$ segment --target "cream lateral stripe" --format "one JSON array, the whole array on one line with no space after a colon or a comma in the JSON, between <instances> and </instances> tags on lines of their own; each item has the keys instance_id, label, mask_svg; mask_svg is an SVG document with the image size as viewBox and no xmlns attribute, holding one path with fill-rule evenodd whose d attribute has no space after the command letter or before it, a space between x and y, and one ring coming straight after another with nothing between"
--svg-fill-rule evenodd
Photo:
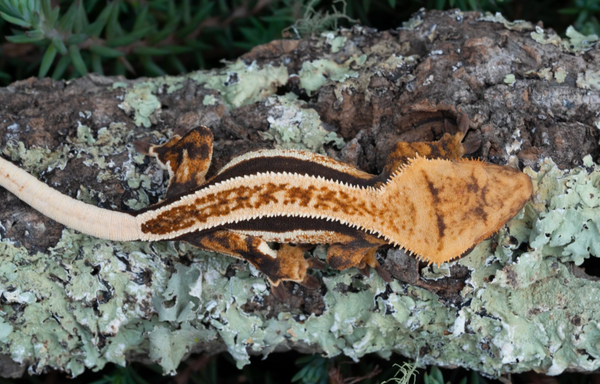
<instances>
[{"instance_id":1,"label":"cream lateral stripe","mask_svg":"<svg viewBox=\"0 0 600 384\"><path fill-rule=\"evenodd\" d=\"M233 232L242 234L247 236L258 237L267 242L288 243L304 243L317 244L334 243L339 239L340 235L334 231L318 230L296 230L281 232L260 231L246 230L230 230Z\"/></svg>"},{"instance_id":2,"label":"cream lateral stripe","mask_svg":"<svg viewBox=\"0 0 600 384\"><path fill-rule=\"evenodd\" d=\"M220 169L217 175L222 173L228 169L244 161L260 157L260 158L279 157L287 157L313 162L338 171L350 174L356 177L367 179L371 179L374 175L362 171L354 167L336 160L330 157L311 152L298 150L288 149L283 150L277 149L269 149L267 150L259 150L246 153L235 158Z\"/></svg>"},{"instance_id":3,"label":"cream lateral stripe","mask_svg":"<svg viewBox=\"0 0 600 384\"><path fill-rule=\"evenodd\" d=\"M15 195L30 206L46 216L68 227L92 236L109 240L122 241L128 241L139 240L142 235L135 217L128 214L100 208L80 201L63 194L40 181L19 167L0 157L0 185Z\"/></svg>"}]
</instances>

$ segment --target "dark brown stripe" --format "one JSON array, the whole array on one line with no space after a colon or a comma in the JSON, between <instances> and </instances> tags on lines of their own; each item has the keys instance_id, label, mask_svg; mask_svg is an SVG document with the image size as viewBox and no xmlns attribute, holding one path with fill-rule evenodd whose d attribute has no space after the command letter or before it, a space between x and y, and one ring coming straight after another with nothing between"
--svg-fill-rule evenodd
<instances>
[{"instance_id":1,"label":"dark brown stripe","mask_svg":"<svg viewBox=\"0 0 600 384\"><path fill-rule=\"evenodd\" d=\"M250 231L261 231L279 233L290 232L296 230L302 230L306 231L310 230L319 231L331 231L350 236L354 236L360 231L338 222L334 221L328 221L324 219L304 218L282 216L280 217L272 217L240 221L241 222L223 225L222 229Z\"/></svg>"},{"instance_id":2,"label":"dark brown stripe","mask_svg":"<svg viewBox=\"0 0 600 384\"><path fill-rule=\"evenodd\" d=\"M434 186L424 170L422 173L428 185L429 190L432 196L434 209L436 213L438 232L439 239L441 240L443 238L446 228L443 217L438 211L437 208L440 204L439 193L439 189ZM438 250L441 251L442 244L440 240Z\"/></svg>"},{"instance_id":3,"label":"dark brown stripe","mask_svg":"<svg viewBox=\"0 0 600 384\"><path fill-rule=\"evenodd\" d=\"M337 180L352 185L365 187L369 186L373 186L380 181L380 177L374 175L370 178L366 179L360 178L332 168L307 160L298 159L293 157L281 156L275 156L271 157L258 157L245 160L235 165L214 177L201 187L206 187L235 177L267 172L283 173L281 172L296 173L300 175L319 176L329 180Z\"/></svg>"},{"instance_id":4,"label":"dark brown stripe","mask_svg":"<svg viewBox=\"0 0 600 384\"><path fill-rule=\"evenodd\" d=\"M353 236L364 232L359 230L338 222L321 219L290 217L282 216L280 217L273 217L254 219L241 221L237 223L230 223L212 228L183 235L176 239L185 241L190 237L196 238L205 234L216 231L223 230L258 231L277 233L283 233L298 230L333 231L344 235Z\"/></svg>"}]
</instances>

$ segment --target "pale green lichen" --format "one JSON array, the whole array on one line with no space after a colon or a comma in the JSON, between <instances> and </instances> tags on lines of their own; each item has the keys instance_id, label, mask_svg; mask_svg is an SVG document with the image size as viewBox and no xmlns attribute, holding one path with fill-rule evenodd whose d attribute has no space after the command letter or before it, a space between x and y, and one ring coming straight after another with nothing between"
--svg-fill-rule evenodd
<instances>
[{"instance_id":1,"label":"pale green lichen","mask_svg":"<svg viewBox=\"0 0 600 384\"><path fill-rule=\"evenodd\" d=\"M422 14L423 13L417 13L412 15L410 19L407 21L402 22L402 27L398 29L410 30L414 30L423 23Z\"/></svg>"},{"instance_id":2,"label":"pale green lichen","mask_svg":"<svg viewBox=\"0 0 600 384\"><path fill-rule=\"evenodd\" d=\"M45 171L57 168L62 170L67 165L69 146L61 146L58 150L52 151L43 148L35 147L28 149L25 146L23 142L17 142L10 140L12 141L8 141L2 152L15 162L19 162L26 170L36 176Z\"/></svg>"},{"instance_id":3,"label":"pale green lichen","mask_svg":"<svg viewBox=\"0 0 600 384\"><path fill-rule=\"evenodd\" d=\"M380 64L381 69L391 70L407 66L408 65L413 65L417 63L418 59L418 55L405 56L401 55L392 54L384 61Z\"/></svg>"},{"instance_id":4,"label":"pale green lichen","mask_svg":"<svg viewBox=\"0 0 600 384\"><path fill-rule=\"evenodd\" d=\"M560 67L556 69L554 73L554 77L557 83L561 84L565 81L567 74L567 72L562 68Z\"/></svg>"},{"instance_id":5,"label":"pale green lichen","mask_svg":"<svg viewBox=\"0 0 600 384\"><path fill-rule=\"evenodd\" d=\"M242 60L237 60L236 62L230 63L224 68L207 71L200 71L190 74L189 78L204 84L208 88L213 89L219 92L224 103L231 108L234 108L259 101L276 93L278 87L283 85L287 82L288 76L287 68L282 65L276 66L270 65L266 65L261 68L254 62L247 66Z\"/></svg>"},{"instance_id":6,"label":"pale green lichen","mask_svg":"<svg viewBox=\"0 0 600 384\"><path fill-rule=\"evenodd\" d=\"M159 362L165 373L169 373L174 374L184 356L188 354L193 346L199 342L215 338L214 331L202 328L198 329L188 323L184 323L178 327L167 324L157 324L148 334L149 342L149 357L153 360Z\"/></svg>"},{"instance_id":7,"label":"pale green lichen","mask_svg":"<svg viewBox=\"0 0 600 384\"><path fill-rule=\"evenodd\" d=\"M553 74L551 68L547 67L543 68L538 71L534 70L529 70L525 72L525 75L529 77L534 77L534 76L540 79L548 81L552 80L553 76Z\"/></svg>"},{"instance_id":8,"label":"pale green lichen","mask_svg":"<svg viewBox=\"0 0 600 384\"><path fill-rule=\"evenodd\" d=\"M558 35L554 33L550 34L546 37L544 29L539 26L535 26L535 31L530 34L531 38L542 45L551 44L558 46L561 44L562 40Z\"/></svg>"},{"instance_id":9,"label":"pale green lichen","mask_svg":"<svg viewBox=\"0 0 600 384\"><path fill-rule=\"evenodd\" d=\"M540 79L545 79L543 80L549 81L551 80L553 76L552 75L551 68L543 68L537 73Z\"/></svg>"},{"instance_id":10,"label":"pale green lichen","mask_svg":"<svg viewBox=\"0 0 600 384\"><path fill-rule=\"evenodd\" d=\"M341 47L342 49L346 41L346 37L344 36L338 36L331 41L331 51L332 53L336 53L340 51Z\"/></svg>"},{"instance_id":11,"label":"pale green lichen","mask_svg":"<svg viewBox=\"0 0 600 384\"><path fill-rule=\"evenodd\" d=\"M235 108L259 101L275 93L278 87L283 85L287 82L288 74L286 67L282 65L278 66L266 65L261 68L255 63L247 65L240 59L235 62L229 63L223 68L206 71L198 71L185 76L176 77L166 76L156 78L134 84L132 88L127 88L123 102L118 106L129 114L133 114L136 125L140 126L149 127L158 120L161 104L156 95L166 92L171 93L183 87L185 81L192 80L202 84L206 87L218 91L223 102L230 108ZM203 105L215 105L217 98L213 95L206 95L203 100Z\"/></svg>"},{"instance_id":12,"label":"pale green lichen","mask_svg":"<svg viewBox=\"0 0 600 384\"><path fill-rule=\"evenodd\" d=\"M421 271L421 275L424 279L431 280L438 280L442 278L447 277L451 275L450 268L449 264L446 263L438 266L433 264L422 269Z\"/></svg>"},{"instance_id":13,"label":"pale green lichen","mask_svg":"<svg viewBox=\"0 0 600 384\"><path fill-rule=\"evenodd\" d=\"M88 126L79 123L77 130L77 135L74 140L61 145L57 150L53 151L36 147L26 148L23 142L8 141L3 153L10 157L12 161L19 162L23 168L36 176L45 171L49 171L56 168L64 169L70 157L84 158L84 164L88 166L96 166L103 170L112 165L106 163L106 156L125 150L125 144L131 141L131 133L124 123L111 123L108 127L104 127L98 130L96 140ZM71 152L75 152L74 156Z\"/></svg>"},{"instance_id":14,"label":"pale green lichen","mask_svg":"<svg viewBox=\"0 0 600 384\"><path fill-rule=\"evenodd\" d=\"M536 191L532 202L493 239L483 242L470 255L457 262L473 271L461 294L465 305L458 310L430 291L393 281L387 285L379 276L361 277L355 269L323 274L325 310L318 316L284 312L268 319L263 312L246 313L241 306L250 300L260 302L269 293L263 277L242 265L234 277L226 277L227 266L235 260L195 249L183 243L108 242L65 230L59 243L46 254L31 254L7 240L0 241L0 251L6 260L0 267L0 290L5 302L0 323L0 351L21 362L33 365L32 372L39 372L46 366L67 370L76 375L87 369L100 369L109 362L124 364L128 351L144 351L168 373L173 373L179 362L195 344L222 340L240 367L249 362L249 350L268 354L283 343L315 345L327 356L346 355L356 359L373 352L388 357L392 351L416 358L423 364L460 365L492 375L534 369L556 374L567 368L591 370L600 367L600 360L589 360L587 355L600 357L600 351L595 342L600 335L596 325L600 318L600 284L574 276L566 263L580 264L587 257L600 255L600 215L600 169L587 158L586 167L563 172L549 161L542 163L540 172L529 171ZM294 99L272 98L273 108L303 112ZM448 263L423 275L436 280L448 275ZM184 255L194 261L188 265L174 262L172 269L165 264ZM324 259L326 248L320 245L313 254ZM80 140L90 141L84 129ZM530 248L518 246L524 241Z\"/></svg>"},{"instance_id":15,"label":"pale green lichen","mask_svg":"<svg viewBox=\"0 0 600 384\"><path fill-rule=\"evenodd\" d=\"M506 29L519 31L530 30L534 29L534 25L530 22L524 20L520 20L508 21L499 11L494 14L486 11L485 15L477 19L477 21L485 21L499 23L503 24Z\"/></svg>"},{"instance_id":16,"label":"pale green lichen","mask_svg":"<svg viewBox=\"0 0 600 384\"><path fill-rule=\"evenodd\" d=\"M154 94L156 87L152 82L138 83L132 89L128 89L125 95L124 100L119 106L122 109L129 114L134 113L134 123L138 126L150 127L157 119L155 112L160 109L161 104L157 97Z\"/></svg>"},{"instance_id":17,"label":"pale green lichen","mask_svg":"<svg viewBox=\"0 0 600 384\"><path fill-rule=\"evenodd\" d=\"M269 130L260 134L264 139L274 140L277 148L308 150L324 154L325 153L323 145L330 143L341 149L345 144L343 138L339 137L333 132L328 131L323 128L323 124L318 113L313 109L305 107L306 103L300 100L293 94L289 94L281 97L275 95L267 100L267 104L270 108L267 120L269 123Z\"/></svg>"},{"instance_id":18,"label":"pale green lichen","mask_svg":"<svg viewBox=\"0 0 600 384\"><path fill-rule=\"evenodd\" d=\"M185 82L191 80L202 84L207 88L217 91L219 95L205 95L202 101L203 105L215 105L218 100L230 108L234 108L261 101L275 94L278 88L286 84L290 75L284 65L274 66L269 64L260 67L255 63L247 64L240 60L228 64L223 68L206 71L198 71L185 76L177 77L166 76L135 83L128 88L124 82L113 83L113 89L126 88L124 96L117 96L124 100L118 106L132 116L136 125L149 127L160 119L161 104L157 96L163 92L171 93L181 88ZM389 51L387 60L383 63L379 60L368 61L368 56L364 54L357 54L340 64L332 60L324 59L304 62L298 74L300 85L310 96L322 86L332 82L345 88L347 84L356 85L348 81L359 78L359 69L367 69L367 73L362 78L359 85L360 89L366 89L371 76L384 70L388 72L396 70L399 66L414 64L416 56L400 57ZM332 53L336 53L344 44L346 37L333 35L327 32L326 39L332 46ZM397 81L410 81L414 76L406 74ZM336 88L336 94L341 94L341 88Z\"/></svg>"},{"instance_id":19,"label":"pale green lichen","mask_svg":"<svg viewBox=\"0 0 600 384\"><path fill-rule=\"evenodd\" d=\"M543 180L550 179L555 185L545 187L549 190L543 192L549 196L546 201L548 208L541 212L534 225L529 244L537 249L542 248L543 256L553 256L562 262L567 262L571 261L578 265L591 255L600 256L600 240L598 210L600 206L600 191L598 187L600 176L597 166L591 167L591 172L585 169L576 169L569 173L559 170L550 162L546 162L542 170L546 173ZM541 202L536 202L537 209L542 209ZM590 163L589 159L585 162Z\"/></svg>"},{"instance_id":20,"label":"pale green lichen","mask_svg":"<svg viewBox=\"0 0 600 384\"><path fill-rule=\"evenodd\" d=\"M77 158L85 157L84 164L88 166L94 165L101 169L106 169L109 165L106 161L106 156L111 155L117 152L121 152L125 150L125 144L131 140L132 133L124 123L111 123L109 127L100 128L97 132L97 140L88 126L79 123L77 130L77 137L72 141L71 149L77 150ZM83 155L84 153L88 156Z\"/></svg>"},{"instance_id":21,"label":"pale green lichen","mask_svg":"<svg viewBox=\"0 0 600 384\"><path fill-rule=\"evenodd\" d=\"M356 78L360 75L358 72L349 68L350 63L356 59L351 59L343 64L339 64L333 61L324 59L320 59L311 62L307 61L302 64L302 68L299 73L300 85L310 95L322 86L331 81L336 82L342 82L349 78Z\"/></svg>"},{"instance_id":22,"label":"pale green lichen","mask_svg":"<svg viewBox=\"0 0 600 384\"><path fill-rule=\"evenodd\" d=\"M119 106L122 109L127 113L134 115L134 121L137 126L143 126L147 128L158 121L161 104L156 95L161 94L165 92L169 94L182 88L187 78L186 76L163 76L141 82L136 82L130 89L124 82L115 82L112 89L123 88L127 88L123 101Z\"/></svg>"},{"instance_id":23,"label":"pale green lichen","mask_svg":"<svg viewBox=\"0 0 600 384\"><path fill-rule=\"evenodd\" d=\"M336 101L333 108L344 100L344 94L356 92L364 93L365 108L370 102L371 96L376 92L369 85L373 76L397 76L396 84L406 83L416 79L411 71L416 65L419 55L403 56L393 53L389 45L382 44L371 47L373 55L355 55L340 65L334 63L324 64L325 67L330 65L339 76L334 76L334 81L328 81L328 76L333 76L331 72L325 72L326 78L323 73L311 66L314 70L301 72L301 86L309 91L313 92L320 87L327 85L332 86Z\"/></svg>"},{"instance_id":24,"label":"pale green lichen","mask_svg":"<svg viewBox=\"0 0 600 384\"><path fill-rule=\"evenodd\" d=\"M336 32L332 31L328 31L330 32L324 32L320 35L326 38L325 43L330 45L331 47L331 53L335 53L339 52L341 48L343 48L344 45L347 39L345 36L336 36Z\"/></svg>"},{"instance_id":25,"label":"pale green lichen","mask_svg":"<svg viewBox=\"0 0 600 384\"><path fill-rule=\"evenodd\" d=\"M533 40L543 45L550 44L557 46L561 46L565 51L577 54L580 54L593 48L600 40L598 36L594 34L586 35L581 34L572 26L568 27L566 33L567 38L563 39L554 32L547 33L541 26L535 26L529 22L521 20L516 20L512 22L506 20L501 13L492 14L487 12L485 16L476 20L481 21L487 21L501 23L508 29L520 31L535 29L530 35Z\"/></svg>"},{"instance_id":26,"label":"pale green lichen","mask_svg":"<svg viewBox=\"0 0 600 384\"><path fill-rule=\"evenodd\" d=\"M579 73L577 79L576 83L577 87L584 89L600 90L600 71L589 70L584 73Z\"/></svg>"},{"instance_id":27,"label":"pale green lichen","mask_svg":"<svg viewBox=\"0 0 600 384\"><path fill-rule=\"evenodd\" d=\"M416 383L417 377L417 369L419 367L417 362L405 362L401 364L394 364L394 368L397 368L398 370L395 375L391 378L381 383L382 384L407 384ZM427 376L425 376L425 380L427 380ZM439 380L436 384L441 382Z\"/></svg>"},{"instance_id":28,"label":"pale green lichen","mask_svg":"<svg viewBox=\"0 0 600 384\"><path fill-rule=\"evenodd\" d=\"M552 32L546 36L546 31L539 26L535 26L535 31L530 34L531 38L542 45L551 44L562 47L565 51L577 54L580 54L593 48L596 43L600 40L598 36L594 34L586 35L579 33L576 29L571 26L568 27L566 33L567 38L562 40L559 36Z\"/></svg>"},{"instance_id":29,"label":"pale green lichen","mask_svg":"<svg viewBox=\"0 0 600 384\"><path fill-rule=\"evenodd\" d=\"M3 239L0 246L5 261L0 268L0 290L5 300L3 319L11 318L12 328L0 327L4 341L0 340L0 351L11 356L15 361L33 364L32 372L40 372L46 366L70 370L73 375L81 374L84 369L100 369L108 362L124 365L126 352L139 348L148 349L151 357L159 350L166 352L159 359L166 372L174 371L173 359L180 360L187 348L199 340L215 338L214 332L203 328L194 329L188 324L164 336L156 328L170 327L169 323L157 322L153 302L164 290L170 274L164 264L164 257L177 257L178 253L174 248L166 246L152 247L145 243L110 243L66 230L59 243L46 254L30 255L24 250ZM13 307L13 303L27 304L24 310ZM177 347L163 343L167 341L177 341ZM142 276L150 273L147 282Z\"/></svg>"},{"instance_id":30,"label":"pale green lichen","mask_svg":"<svg viewBox=\"0 0 600 384\"><path fill-rule=\"evenodd\" d=\"M573 262L578 266L587 257L600 255L598 228L598 211L600 204L598 184L600 169L594 165L591 170L580 168L562 172L550 160L542 162L540 172L528 171L534 181L535 197L521 215L511 221L506 230L501 231L496 252L491 252L490 243L486 241L468 257L458 262L474 270L470 283L474 289L472 303L461 310L461 327L470 322L470 329L486 330L480 336L498 357L499 363L508 365L513 372L536 368L555 375L568 368L587 370L598 369L600 362L588 359L588 354L595 358L600 354L595 342L598 332L594 327L600 316L600 307L596 300L600 287L597 282L575 277L566 263ZM496 332L490 325L479 329L476 320L477 312L483 309L490 317L486 320L496 324ZM528 243L530 251L523 252L517 246L522 242ZM493 282L489 282L489 276L495 276ZM515 237L511 242L509 236Z\"/></svg>"},{"instance_id":31,"label":"pale green lichen","mask_svg":"<svg viewBox=\"0 0 600 384\"><path fill-rule=\"evenodd\" d=\"M151 358L160 363L166 372L173 373L182 358L195 343L215 340L217 335L214 329L208 329L197 321L195 327L186 321L198 318L202 290L200 269L223 274L230 261L227 257L223 268L217 268L217 256L209 256L205 268L175 264L176 273L171 274L165 262L185 254L192 255L195 251L183 246L175 248L171 243L113 243L65 230L59 243L46 254L31 254L7 240L0 241L0 252L5 260L0 267L0 293L4 299L0 320L0 352L11 356L15 362L31 365L31 372L42 372L47 366L68 371L75 376L87 369L100 369L108 362L124 365L128 351L146 350ZM87 126L80 125L75 139L60 151L66 159L70 149L76 148L78 156L93 153L94 157L124 151L123 140L132 140L124 125L112 124L105 130L99 129L96 140ZM14 154L30 170L39 169L40 165L50 166L48 161L40 162L48 152L40 153L34 148L27 151L21 142L17 147L8 147L4 150ZM129 173L128 185L133 188L151 188L148 176ZM90 193L85 187L79 197L93 204ZM100 167L108 163L96 161L88 165ZM207 258L205 253L200 253L200 259ZM133 168L124 163L125 170Z\"/></svg>"},{"instance_id":32,"label":"pale green lichen","mask_svg":"<svg viewBox=\"0 0 600 384\"><path fill-rule=\"evenodd\" d=\"M506 75L503 81L504 81L504 83L510 86L513 86L516 80L515 75L513 74L510 74Z\"/></svg>"},{"instance_id":33,"label":"pale green lichen","mask_svg":"<svg viewBox=\"0 0 600 384\"><path fill-rule=\"evenodd\" d=\"M566 35L570 40L563 40L563 46L569 51L576 53L581 53L592 49L595 44L600 40L598 36L594 34L587 35L587 36L580 33L574 28L571 26L569 26L566 31Z\"/></svg>"},{"instance_id":34,"label":"pale green lichen","mask_svg":"<svg viewBox=\"0 0 600 384\"><path fill-rule=\"evenodd\" d=\"M206 106L207 105L215 105L217 102L217 100L214 95L205 95L203 99L202 104Z\"/></svg>"}]
</instances>

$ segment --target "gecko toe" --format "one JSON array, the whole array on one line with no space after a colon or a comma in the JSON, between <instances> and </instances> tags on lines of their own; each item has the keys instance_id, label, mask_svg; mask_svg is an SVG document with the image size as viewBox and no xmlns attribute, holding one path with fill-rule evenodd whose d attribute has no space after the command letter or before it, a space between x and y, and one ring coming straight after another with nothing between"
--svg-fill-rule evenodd
<instances>
[{"instance_id":1,"label":"gecko toe","mask_svg":"<svg viewBox=\"0 0 600 384\"><path fill-rule=\"evenodd\" d=\"M376 272L377 272L382 279L386 282L391 282L392 280L390 273L387 271L378 263L375 267Z\"/></svg>"},{"instance_id":2,"label":"gecko toe","mask_svg":"<svg viewBox=\"0 0 600 384\"><path fill-rule=\"evenodd\" d=\"M143 141L135 141L133 144L136 151L141 154L148 155L150 154L150 148L154 145L150 143Z\"/></svg>"},{"instance_id":3,"label":"gecko toe","mask_svg":"<svg viewBox=\"0 0 600 384\"><path fill-rule=\"evenodd\" d=\"M366 264L364 268L358 268L359 273L364 276L368 278L369 276L370 278L370 266Z\"/></svg>"},{"instance_id":4,"label":"gecko toe","mask_svg":"<svg viewBox=\"0 0 600 384\"><path fill-rule=\"evenodd\" d=\"M471 139L466 141L462 144L465 150L465 154L471 154L477 151L481 147L482 143L483 142L479 139Z\"/></svg>"},{"instance_id":5,"label":"gecko toe","mask_svg":"<svg viewBox=\"0 0 600 384\"><path fill-rule=\"evenodd\" d=\"M306 275L303 280L298 283L310 290L314 290L317 289L322 285L316 277L310 275Z\"/></svg>"},{"instance_id":6,"label":"gecko toe","mask_svg":"<svg viewBox=\"0 0 600 384\"><path fill-rule=\"evenodd\" d=\"M464 136L468 130L470 126L470 121L467 114L462 114L458 116L457 121L457 123L460 133L461 131Z\"/></svg>"},{"instance_id":7,"label":"gecko toe","mask_svg":"<svg viewBox=\"0 0 600 384\"><path fill-rule=\"evenodd\" d=\"M320 260L314 257L306 260L308 263L308 267L309 269L326 270L326 264Z\"/></svg>"},{"instance_id":8,"label":"gecko toe","mask_svg":"<svg viewBox=\"0 0 600 384\"><path fill-rule=\"evenodd\" d=\"M277 285L271 284L271 292L276 299L282 302L288 299L291 295L289 289L281 282Z\"/></svg>"}]
</instances>

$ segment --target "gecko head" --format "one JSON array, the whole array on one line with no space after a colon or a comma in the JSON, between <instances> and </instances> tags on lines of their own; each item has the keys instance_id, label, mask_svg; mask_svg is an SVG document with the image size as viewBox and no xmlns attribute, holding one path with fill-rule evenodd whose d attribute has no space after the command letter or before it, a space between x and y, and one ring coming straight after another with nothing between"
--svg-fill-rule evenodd
<instances>
[{"instance_id":1,"label":"gecko head","mask_svg":"<svg viewBox=\"0 0 600 384\"><path fill-rule=\"evenodd\" d=\"M391 180L387 187L389 203L400 208L400 212L396 212L390 220L393 224L391 240L405 247L427 262L439 264L459 257L474 246L497 231L511 218L518 213L532 194L532 186L530 178L522 172L509 167L490 164L474 160L451 161L438 159L430 160L423 158L416 158Z\"/></svg>"}]
</instances>

